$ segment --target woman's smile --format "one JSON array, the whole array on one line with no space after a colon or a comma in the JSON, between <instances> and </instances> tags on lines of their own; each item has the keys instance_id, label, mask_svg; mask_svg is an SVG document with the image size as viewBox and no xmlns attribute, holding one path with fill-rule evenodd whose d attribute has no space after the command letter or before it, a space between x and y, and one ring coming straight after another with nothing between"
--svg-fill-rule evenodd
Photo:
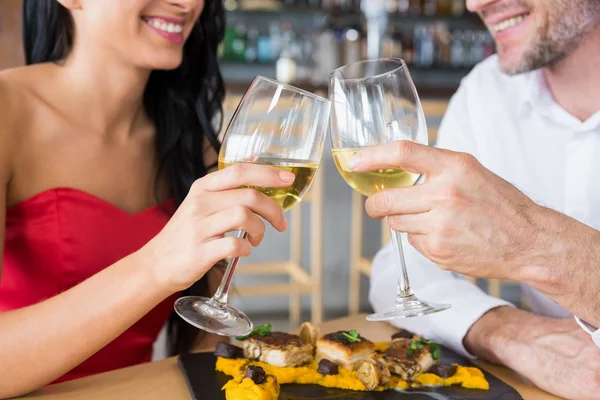
<instances>
[{"instance_id":1,"label":"woman's smile","mask_svg":"<svg viewBox=\"0 0 600 400\"><path fill-rule=\"evenodd\" d=\"M183 33L185 20L181 18L150 16L141 18L147 24L149 28L162 37L176 44L182 44L184 41L184 35Z\"/></svg>"}]
</instances>

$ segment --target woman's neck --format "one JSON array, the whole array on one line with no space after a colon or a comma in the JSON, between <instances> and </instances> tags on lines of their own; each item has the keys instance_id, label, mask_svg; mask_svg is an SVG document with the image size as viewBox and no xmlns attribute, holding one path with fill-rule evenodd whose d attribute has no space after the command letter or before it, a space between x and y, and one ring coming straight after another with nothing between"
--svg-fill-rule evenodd
<instances>
[{"instance_id":1,"label":"woman's neck","mask_svg":"<svg viewBox=\"0 0 600 400\"><path fill-rule=\"evenodd\" d=\"M65 91L59 95L65 99L64 107L79 115L69 115L85 124L99 134L111 138L119 138L124 140L136 131L136 127L142 126L147 119L143 107L143 100L144 92L151 71L135 67L115 57L106 57L98 51L74 46L71 52L59 69L59 81L56 86Z\"/></svg>"}]
</instances>

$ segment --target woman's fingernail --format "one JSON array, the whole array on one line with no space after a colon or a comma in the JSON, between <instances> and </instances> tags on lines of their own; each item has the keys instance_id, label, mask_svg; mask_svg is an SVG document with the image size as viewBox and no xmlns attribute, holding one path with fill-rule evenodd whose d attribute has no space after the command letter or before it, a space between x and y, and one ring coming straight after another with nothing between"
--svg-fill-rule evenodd
<instances>
[{"instance_id":1,"label":"woman's fingernail","mask_svg":"<svg viewBox=\"0 0 600 400\"><path fill-rule=\"evenodd\" d=\"M357 154L358 155L354 155L348 162L348 167L352 170L356 168L359 164L360 160L360 156Z\"/></svg>"},{"instance_id":2,"label":"woman's fingernail","mask_svg":"<svg viewBox=\"0 0 600 400\"><path fill-rule=\"evenodd\" d=\"M280 171L280 177L282 181L287 182L293 182L295 178L295 176L293 173L285 171Z\"/></svg>"}]
</instances>

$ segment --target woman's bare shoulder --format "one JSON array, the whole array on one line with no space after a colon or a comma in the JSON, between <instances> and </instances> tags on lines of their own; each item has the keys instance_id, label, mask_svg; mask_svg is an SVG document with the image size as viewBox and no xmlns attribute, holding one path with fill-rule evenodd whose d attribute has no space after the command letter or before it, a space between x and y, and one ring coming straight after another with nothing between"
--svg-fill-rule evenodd
<instances>
[{"instance_id":1,"label":"woman's bare shoulder","mask_svg":"<svg viewBox=\"0 0 600 400\"><path fill-rule=\"evenodd\" d=\"M17 146L17 142L22 136L32 117L36 101L36 86L40 85L48 74L49 66L42 64L38 65L13 68L0 71L0 174L5 175L10 168L11 159Z\"/></svg>"},{"instance_id":2,"label":"woman's bare shoulder","mask_svg":"<svg viewBox=\"0 0 600 400\"><path fill-rule=\"evenodd\" d=\"M55 64L46 63L12 68L0 71L0 95L5 95L9 94L13 98L20 100L22 96L34 93L36 87L39 87L46 80L50 78L56 68ZM14 100L13 103L21 103ZM7 100L3 98L2 101Z\"/></svg>"},{"instance_id":3,"label":"woman's bare shoulder","mask_svg":"<svg viewBox=\"0 0 600 400\"><path fill-rule=\"evenodd\" d=\"M36 88L43 86L44 82L50 78L52 70L52 64L38 64L40 65L26 66L8 69L0 71L0 122L0 143L7 140L22 131L22 124L25 124L30 119L38 97Z\"/></svg>"}]
</instances>

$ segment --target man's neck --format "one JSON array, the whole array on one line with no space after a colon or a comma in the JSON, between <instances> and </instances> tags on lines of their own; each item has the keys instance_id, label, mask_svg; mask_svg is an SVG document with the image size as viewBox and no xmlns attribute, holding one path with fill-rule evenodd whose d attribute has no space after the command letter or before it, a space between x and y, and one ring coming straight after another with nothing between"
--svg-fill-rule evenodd
<instances>
[{"instance_id":1,"label":"man's neck","mask_svg":"<svg viewBox=\"0 0 600 400\"><path fill-rule=\"evenodd\" d=\"M585 121L600 110L600 26L585 37L579 47L563 61L554 67L544 69L545 78L556 101L567 111L581 121Z\"/></svg>"}]
</instances>

